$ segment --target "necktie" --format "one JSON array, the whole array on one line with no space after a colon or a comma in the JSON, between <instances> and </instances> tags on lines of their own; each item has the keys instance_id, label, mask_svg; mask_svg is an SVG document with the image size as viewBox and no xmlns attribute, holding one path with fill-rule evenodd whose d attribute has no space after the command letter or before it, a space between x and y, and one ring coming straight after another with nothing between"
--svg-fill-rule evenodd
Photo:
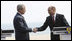
<instances>
[{"instance_id":1,"label":"necktie","mask_svg":"<svg viewBox=\"0 0 72 41\"><path fill-rule=\"evenodd\" d=\"M53 24L55 23L54 16L52 16Z\"/></svg>"}]
</instances>

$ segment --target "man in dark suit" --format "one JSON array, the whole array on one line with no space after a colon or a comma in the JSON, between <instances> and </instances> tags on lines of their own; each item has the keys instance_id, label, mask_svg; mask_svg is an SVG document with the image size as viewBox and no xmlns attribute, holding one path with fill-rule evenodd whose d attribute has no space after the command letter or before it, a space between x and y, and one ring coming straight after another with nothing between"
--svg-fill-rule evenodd
<instances>
[{"instance_id":1,"label":"man in dark suit","mask_svg":"<svg viewBox=\"0 0 72 41\"><path fill-rule=\"evenodd\" d=\"M60 27L69 26L69 25L66 20L64 16L65 15L63 15L56 13L54 12L56 12L56 8L54 6L50 6L48 9L48 13L51 15L47 17L45 22L44 22L43 26L42 26L38 28L36 26L35 30L38 31L44 31L49 25L51 32L53 28L54 27ZM51 40L60 40L60 39L59 35L53 35L52 31L51 34Z\"/></svg>"},{"instance_id":2,"label":"man in dark suit","mask_svg":"<svg viewBox=\"0 0 72 41\"><path fill-rule=\"evenodd\" d=\"M24 17L22 15L25 13L26 9L25 11L25 6L23 4L19 4L18 6L17 4L17 11L18 11L15 17L14 18L13 22L14 24L15 32L15 36L16 40L29 40L29 32L30 32L34 31L30 28L28 28L28 27L25 20L24 21Z\"/></svg>"}]
</instances>

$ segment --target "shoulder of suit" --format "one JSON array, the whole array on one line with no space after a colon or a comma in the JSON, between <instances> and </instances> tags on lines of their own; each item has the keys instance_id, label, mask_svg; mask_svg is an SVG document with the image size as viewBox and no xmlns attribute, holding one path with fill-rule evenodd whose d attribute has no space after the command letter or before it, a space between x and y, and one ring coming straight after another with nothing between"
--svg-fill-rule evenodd
<instances>
[{"instance_id":1,"label":"shoulder of suit","mask_svg":"<svg viewBox=\"0 0 72 41\"><path fill-rule=\"evenodd\" d=\"M61 14L56 13L56 14L59 18L59 15L61 17L65 17L63 16L65 15ZM49 16L46 17L47 19L51 17Z\"/></svg>"},{"instance_id":2,"label":"shoulder of suit","mask_svg":"<svg viewBox=\"0 0 72 41\"><path fill-rule=\"evenodd\" d=\"M20 15L16 15L15 18L18 19L22 19L22 18Z\"/></svg>"},{"instance_id":3,"label":"shoulder of suit","mask_svg":"<svg viewBox=\"0 0 72 41\"><path fill-rule=\"evenodd\" d=\"M49 19L50 17L51 16L47 16L46 19Z\"/></svg>"},{"instance_id":4,"label":"shoulder of suit","mask_svg":"<svg viewBox=\"0 0 72 41\"><path fill-rule=\"evenodd\" d=\"M58 14L58 13L55 15L60 16L65 16L62 14Z\"/></svg>"}]
</instances>

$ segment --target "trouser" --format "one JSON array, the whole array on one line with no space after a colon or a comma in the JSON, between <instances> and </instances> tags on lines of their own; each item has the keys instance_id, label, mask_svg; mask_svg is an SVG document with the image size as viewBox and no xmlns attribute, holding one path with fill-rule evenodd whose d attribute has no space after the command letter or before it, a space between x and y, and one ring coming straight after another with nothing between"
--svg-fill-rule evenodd
<instances>
[{"instance_id":1,"label":"trouser","mask_svg":"<svg viewBox=\"0 0 72 41\"><path fill-rule=\"evenodd\" d=\"M60 40L60 36L58 35L54 35L51 31L51 40Z\"/></svg>"}]
</instances>

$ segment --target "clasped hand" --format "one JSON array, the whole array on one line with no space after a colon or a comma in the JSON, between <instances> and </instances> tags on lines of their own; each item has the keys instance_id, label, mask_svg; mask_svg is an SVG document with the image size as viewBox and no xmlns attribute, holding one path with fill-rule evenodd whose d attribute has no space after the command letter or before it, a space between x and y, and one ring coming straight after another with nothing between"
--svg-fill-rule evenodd
<instances>
[{"instance_id":1,"label":"clasped hand","mask_svg":"<svg viewBox=\"0 0 72 41\"><path fill-rule=\"evenodd\" d=\"M33 32L36 33L38 29L37 28L33 28Z\"/></svg>"}]
</instances>

